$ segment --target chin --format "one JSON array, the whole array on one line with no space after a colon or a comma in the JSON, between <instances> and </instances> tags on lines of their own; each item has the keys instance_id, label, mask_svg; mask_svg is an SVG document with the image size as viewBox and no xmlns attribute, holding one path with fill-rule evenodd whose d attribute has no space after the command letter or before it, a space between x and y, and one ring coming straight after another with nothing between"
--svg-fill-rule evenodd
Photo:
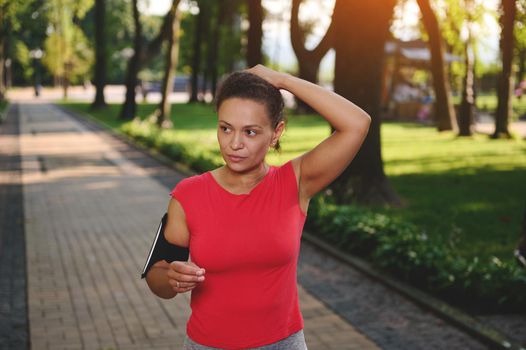
<instances>
[{"instance_id":1,"label":"chin","mask_svg":"<svg viewBox=\"0 0 526 350\"><path fill-rule=\"evenodd\" d=\"M226 166L233 171L237 172L241 172L241 173L251 169L251 166L246 165L248 164L243 164L226 161Z\"/></svg>"},{"instance_id":2,"label":"chin","mask_svg":"<svg viewBox=\"0 0 526 350\"><path fill-rule=\"evenodd\" d=\"M255 163L248 159L243 160L245 161L239 162L233 162L227 159L225 162L226 166L232 170L233 171L241 173L247 172L254 169L254 168L258 166L259 163Z\"/></svg>"}]
</instances>

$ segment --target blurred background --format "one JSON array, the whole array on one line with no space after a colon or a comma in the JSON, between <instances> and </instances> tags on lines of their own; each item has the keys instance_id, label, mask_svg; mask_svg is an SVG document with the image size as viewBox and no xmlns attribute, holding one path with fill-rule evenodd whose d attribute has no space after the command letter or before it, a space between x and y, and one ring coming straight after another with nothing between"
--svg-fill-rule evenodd
<instances>
[{"instance_id":1,"label":"blurred background","mask_svg":"<svg viewBox=\"0 0 526 350\"><path fill-rule=\"evenodd\" d=\"M311 202L306 229L339 250L367 261L392 277L424 291L471 314L501 324L513 324L514 330L525 326L526 294L526 98L526 0L385 0L381 1L311 0L195 0L0 0L0 114L16 103L53 103L120 133L149 149L157 151L191 172L204 172L224 164L217 148L214 102L215 90L227 73L261 64L300 77L335 91L364 109L373 119L367 139L353 162L337 180ZM307 151L329 135L332 129L316 111L284 90L289 125L282 139L282 152L269 152L268 163L279 165ZM512 330L511 336L524 343L525 337Z\"/></svg>"}]
</instances>

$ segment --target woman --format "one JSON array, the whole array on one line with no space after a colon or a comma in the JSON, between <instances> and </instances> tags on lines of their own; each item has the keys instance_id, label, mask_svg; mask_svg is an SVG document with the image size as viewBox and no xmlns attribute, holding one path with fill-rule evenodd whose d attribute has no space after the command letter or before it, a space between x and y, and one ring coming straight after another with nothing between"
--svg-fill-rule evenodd
<instances>
[{"instance_id":1,"label":"woman","mask_svg":"<svg viewBox=\"0 0 526 350\"><path fill-rule=\"evenodd\" d=\"M221 84L216 97L218 120L217 137L225 165L214 170L182 180L171 193L165 237L170 243L190 248L192 262L157 262L147 275L148 286L158 297L172 298L179 293L192 291L191 302L192 314L188 322L184 349L306 349L303 331L303 319L299 308L296 280L296 271L301 235L310 199L335 179L348 165L358 151L368 131L371 119L363 110L339 95L307 81L258 65L250 69L232 74ZM279 89L287 90L314 108L334 127L335 132L310 151L278 167L266 165L265 157L270 147L279 149L279 139L284 130L283 101Z\"/></svg>"}]
</instances>

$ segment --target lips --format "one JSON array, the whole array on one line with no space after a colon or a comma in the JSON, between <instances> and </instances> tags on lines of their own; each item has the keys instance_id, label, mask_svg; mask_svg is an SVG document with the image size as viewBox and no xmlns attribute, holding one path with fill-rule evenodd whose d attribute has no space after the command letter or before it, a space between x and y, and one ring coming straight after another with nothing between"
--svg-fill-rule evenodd
<instances>
[{"instance_id":1,"label":"lips","mask_svg":"<svg viewBox=\"0 0 526 350\"><path fill-rule=\"evenodd\" d=\"M235 162L239 162L243 161L246 157L242 157L234 155L227 155L227 157L230 161Z\"/></svg>"}]
</instances>

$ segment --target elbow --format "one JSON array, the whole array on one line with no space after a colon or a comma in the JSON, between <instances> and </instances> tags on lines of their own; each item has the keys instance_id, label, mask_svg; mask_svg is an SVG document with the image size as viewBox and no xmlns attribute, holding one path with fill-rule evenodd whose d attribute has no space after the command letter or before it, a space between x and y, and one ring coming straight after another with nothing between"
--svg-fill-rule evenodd
<instances>
[{"instance_id":1,"label":"elbow","mask_svg":"<svg viewBox=\"0 0 526 350\"><path fill-rule=\"evenodd\" d=\"M364 122L366 126L367 130L368 129L372 121L372 119L370 115L368 113L364 112Z\"/></svg>"},{"instance_id":2,"label":"elbow","mask_svg":"<svg viewBox=\"0 0 526 350\"><path fill-rule=\"evenodd\" d=\"M372 120L372 119L369 114L368 114L365 112L363 112L363 117L361 118L362 120L359 124L358 128L357 129L361 132L359 133L367 134L369 130Z\"/></svg>"},{"instance_id":3,"label":"elbow","mask_svg":"<svg viewBox=\"0 0 526 350\"><path fill-rule=\"evenodd\" d=\"M156 296L162 299L168 300L174 298L178 293L172 290L170 287L162 288L154 284L151 284L147 282L147 284L151 292Z\"/></svg>"},{"instance_id":4,"label":"elbow","mask_svg":"<svg viewBox=\"0 0 526 350\"><path fill-rule=\"evenodd\" d=\"M157 294L153 293L157 296L162 299L166 300L173 299L177 294L178 293L172 294L165 294L161 293Z\"/></svg>"}]
</instances>

